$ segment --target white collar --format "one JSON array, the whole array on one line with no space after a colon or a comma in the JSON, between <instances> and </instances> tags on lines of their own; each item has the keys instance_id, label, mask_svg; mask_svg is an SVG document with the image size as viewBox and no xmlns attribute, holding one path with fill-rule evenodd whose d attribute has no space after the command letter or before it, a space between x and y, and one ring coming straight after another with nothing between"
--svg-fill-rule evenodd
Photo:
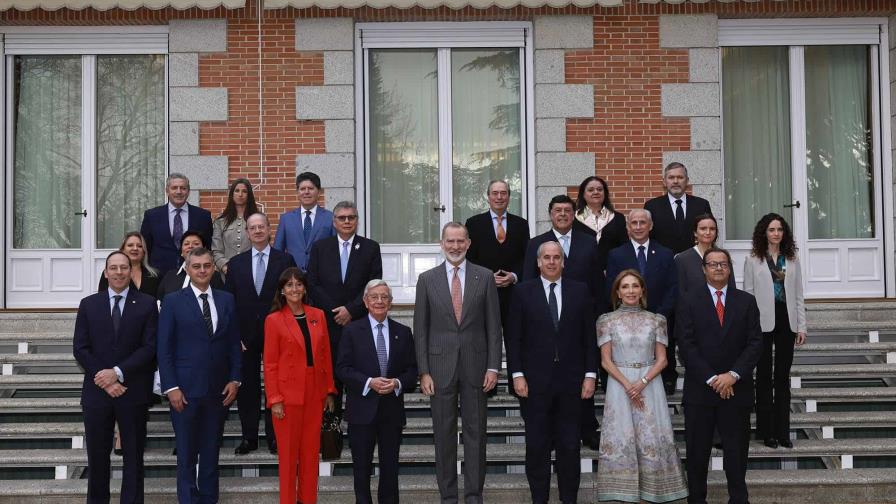
<instances>
[{"instance_id":1,"label":"white collar","mask_svg":"<svg viewBox=\"0 0 896 504\"><path fill-rule=\"evenodd\" d=\"M169 201L167 205L169 214L175 212L177 208ZM188 212L189 203L185 202L180 208L186 212Z\"/></svg>"},{"instance_id":2,"label":"white collar","mask_svg":"<svg viewBox=\"0 0 896 504\"><path fill-rule=\"evenodd\" d=\"M649 248L649 244L650 242L649 237L643 244L639 243L633 239L629 239L635 250L636 250L641 246L645 246L645 251L650 249Z\"/></svg>"},{"instance_id":3,"label":"white collar","mask_svg":"<svg viewBox=\"0 0 896 504\"><path fill-rule=\"evenodd\" d=\"M194 297L199 298L200 294L204 294L202 293L208 294L208 298L213 298L212 290L213 292L213 290L210 285L209 285L208 289L204 292L198 289L195 285L190 282L189 285L193 292L194 292Z\"/></svg>"},{"instance_id":4,"label":"white collar","mask_svg":"<svg viewBox=\"0 0 896 504\"><path fill-rule=\"evenodd\" d=\"M129 292L129 286L127 286L122 292L118 293L116 293L110 286L108 289L108 295L110 300L114 298L114 296L120 295L123 299L126 298Z\"/></svg>"},{"instance_id":5,"label":"white collar","mask_svg":"<svg viewBox=\"0 0 896 504\"><path fill-rule=\"evenodd\" d=\"M252 253L253 257L257 257L259 253L263 253L264 254L268 257L270 257L271 250L271 246L268 244L264 249L260 251L255 248L253 245L252 249Z\"/></svg>"},{"instance_id":6,"label":"white collar","mask_svg":"<svg viewBox=\"0 0 896 504\"><path fill-rule=\"evenodd\" d=\"M388 330L389 321L387 315L386 319L382 322L377 321L373 316L368 313L368 318L371 325L371 327L375 332L377 324L383 324L384 328L384 330Z\"/></svg>"},{"instance_id":7,"label":"white collar","mask_svg":"<svg viewBox=\"0 0 896 504\"><path fill-rule=\"evenodd\" d=\"M313 205L311 209L306 209L302 206L300 204L299 211L303 218L306 214L304 213L307 211L311 211L310 216L312 217L316 217L316 213L319 206L317 205Z\"/></svg>"},{"instance_id":8,"label":"white collar","mask_svg":"<svg viewBox=\"0 0 896 504\"><path fill-rule=\"evenodd\" d=\"M458 273L465 273L467 260L465 259L456 267L460 269ZM444 263L446 266L447 273L452 274L455 266L450 263L447 259Z\"/></svg>"},{"instance_id":9,"label":"white collar","mask_svg":"<svg viewBox=\"0 0 896 504\"><path fill-rule=\"evenodd\" d=\"M571 238L572 228L564 234L561 234L559 231L552 227L551 230L555 236L558 240L558 242L561 237L567 237Z\"/></svg>"},{"instance_id":10,"label":"white collar","mask_svg":"<svg viewBox=\"0 0 896 504\"><path fill-rule=\"evenodd\" d=\"M339 244L340 252L342 248L344 243L348 243L350 248L353 243L354 240L356 235L353 234L348 240L343 240L337 233L337 239Z\"/></svg>"},{"instance_id":11,"label":"white collar","mask_svg":"<svg viewBox=\"0 0 896 504\"><path fill-rule=\"evenodd\" d=\"M557 288L561 287L562 277L557 279L556 281L551 281L542 276L539 276L542 282L544 290L548 290L550 287L550 283L555 283Z\"/></svg>"},{"instance_id":12,"label":"white collar","mask_svg":"<svg viewBox=\"0 0 896 504\"><path fill-rule=\"evenodd\" d=\"M497 218L498 214L495 212L490 208L489 207L489 212L492 219L493 220ZM506 222L508 217L508 212L505 210L501 217L504 222Z\"/></svg>"},{"instance_id":13,"label":"white collar","mask_svg":"<svg viewBox=\"0 0 896 504\"><path fill-rule=\"evenodd\" d=\"M676 204L675 201L677 200L681 200L683 206L686 205L686 199L687 195L686 193L681 196L682 197L677 198L673 196L669 193L667 191L667 196L673 208L675 208Z\"/></svg>"}]
</instances>

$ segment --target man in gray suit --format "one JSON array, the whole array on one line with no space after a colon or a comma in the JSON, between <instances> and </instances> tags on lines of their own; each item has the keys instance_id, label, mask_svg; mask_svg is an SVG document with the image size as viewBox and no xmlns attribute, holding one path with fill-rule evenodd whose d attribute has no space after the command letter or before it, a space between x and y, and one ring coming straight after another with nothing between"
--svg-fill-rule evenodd
<instances>
[{"instance_id":1,"label":"man in gray suit","mask_svg":"<svg viewBox=\"0 0 896 504\"><path fill-rule=\"evenodd\" d=\"M442 503L458 503L457 472L457 414L459 396L463 425L464 465L464 500L466 504L482 504L486 458L486 422L487 414L486 393L495 387L501 363L502 342L500 311L496 286L491 270L466 262L466 254L470 244L467 230L461 223L451 222L444 226L440 244L446 259L444 263L421 274L417 280L414 325L414 338L422 392L430 398L435 441L437 477Z\"/></svg>"}]
</instances>

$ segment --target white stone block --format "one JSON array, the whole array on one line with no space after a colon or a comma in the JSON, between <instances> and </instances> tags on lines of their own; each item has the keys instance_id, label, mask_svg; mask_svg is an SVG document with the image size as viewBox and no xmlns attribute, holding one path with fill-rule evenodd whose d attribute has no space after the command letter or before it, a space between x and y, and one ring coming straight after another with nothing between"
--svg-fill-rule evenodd
<instances>
[{"instance_id":1,"label":"white stone block","mask_svg":"<svg viewBox=\"0 0 896 504\"><path fill-rule=\"evenodd\" d=\"M835 439L834 428L833 426L822 426L822 438L825 439Z\"/></svg>"},{"instance_id":2,"label":"white stone block","mask_svg":"<svg viewBox=\"0 0 896 504\"><path fill-rule=\"evenodd\" d=\"M324 51L324 85L353 84L354 78L353 53L350 51Z\"/></svg>"},{"instance_id":3,"label":"white stone block","mask_svg":"<svg viewBox=\"0 0 896 504\"><path fill-rule=\"evenodd\" d=\"M192 19L182 20L178 19L169 21L169 53L198 52L227 52L227 19Z\"/></svg>"},{"instance_id":4,"label":"white stone block","mask_svg":"<svg viewBox=\"0 0 896 504\"><path fill-rule=\"evenodd\" d=\"M350 18L298 18L295 23L296 51L330 51L335 50L350 51L354 50L354 21Z\"/></svg>"},{"instance_id":5,"label":"white stone block","mask_svg":"<svg viewBox=\"0 0 896 504\"><path fill-rule=\"evenodd\" d=\"M183 173L190 179L191 195L198 190L219 190L228 188L228 173L229 161L227 156L170 156L170 171Z\"/></svg>"},{"instance_id":6,"label":"white stone block","mask_svg":"<svg viewBox=\"0 0 896 504\"><path fill-rule=\"evenodd\" d=\"M228 117L228 88L209 88L191 87L189 88L169 88L169 120L173 122L184 121L226 121Z\"/></svg>"},{"instance_id":7,"label":"white stone block","mask_svg":"<svg viewBox=\"0 0 896 504\"><path fill-rule=\"evenodd\" d=\"M198 122L173 122L169 124L169 154L172 156L187 156L199 154L199 129Z\"/></svg>"},{"instance_id":8,"label":"white stone block","mask_svg":"<svg viewBox=\"0 0 896 504\"><path fill-rule=\"evenodd\" d=\"M709 116L720 117L719 88L718 83L683 83L679 84L661 84L661 105L663 117L686 117Z\"/></svg>"},{"instance_id":9,"label":"white stone block","mask_svg":"<svg viewBox=\"0 0 896 504\"><path fill-rule=\"evenodd\" d=\"M327 153L354 152L355 142L355 124L353 120L324 120L325 132L325 148Z\"/></svg>"},{"instance_id":10,"label":"white stone block","mask_svg":"<svg viewBox=\"0 0 896 504\"><path fill-rule=\"evenodd\" d=\"M332 210L338 202L345 201L351 201L356 202L356 193L354 188L348 187L324 187L325 207ZM361 219L363 220L364 216L362 214Z\"/></svg>"},{"instance_id":11,"label":"white stone block","mask_svg":"<svg viewBox=\"0 0 896 504\"><path fill-rule=\"evenodd\" d=\"M724 215L722 201L722 185L700 184L698 185L692 185L692 191L694 195L706 199L709 203L715 217L720 220L724 218Z\"/></svg>"},{"instance_id":12,"label":"white stone block","mask_svg":"<svg viewBox=\"0 0 896 504\"><path fill-rule=\"evenodd\" d=\"M197 87L199 83L198 58L198 53L171 53L169 56L169 86L174 87Z\"/></svg>"},{"instance_id":13,"label":"white stone block","mask_svg":"<svg viewBox=\"0 0 896 504\"><path fill-rule=\"evenodd\" d=\"M534 55L535 73L535 84L554 83L563 83L565 79L565 51L558 49L544 50L536 50Z\"/></svg>"},{"instance_id":14,"label":"white stone block","mask_svg":"<svg viewBox=\"0 0 896 504\"><path fill-rule=\"evenodd\" d=\"M536 119L536 125L535 140L537 152L561 152L566 150L566 119Z\"/></svg>"},{"instance_id":15,"label":"white stone block","mask_svg":"<svg viewBox=\"0 0 896 504\"><path fill-rule=\"evenodd\" d=\"M25 354L29 353L29 344L26 342L19 342L17 346L17 353L20 354Z\"/></svg>"},{"instance_id":16,"label":"white stone block","mask_svg":"<svg viewBox=\"0 0 896 504\"><path fill-rule=\"evenodd\" d=\"M873 331L869 331L869 342L872 343L879 343L879 331L875 330L871 330Z\"/></svg>"},{"instance_id":17,"label":"white stone block","mask_svg":"<svg viewBox=\"0 0 896 504\"><path fill-rule=\"evenodd\" d=\"M592 85L580 84L541 84L535 86L535 114L537 118L594 118L594 90Z\"/></svg>"},{"instance_id":18,"label":"white stone block","mask_svg":"<svg viewBox=\"0 0 896 504\"><path fill-rule=\"evenodd\" d=\"M808 413L812 413L817 412L817 400L812 399L808 399L807 401L806 399L806 412Z\"/></svg>"},{"instance_id":19,"label":"white stone block","mask_svg":"<svg viewBox=\"0 0 896 504\"><path fill-rule=\"evenodd\" d=\"M691 131L691 150L720 150L722 143L720 121L720 117L690 117Z\"/></svg>"},{"instance_id":20,"label":"white stone block","mask_svg":"<svg viewBox=\"0 0 896 504\"><path fill-rule=\"evenodd\" d=\"M700 185L721 185L722 181L721 155L720 151L680 151L676 152L664 152L662 165L665 166L671 162L676 161L682 163L687 167L689 176L690 183L695 186Z\"/></svg>"},{"instance_id":21,"label":"white stone block","mask_svg":"<svg viewBox=\"0 0 896 504\"><path fill-rule=\"evenodd\" d=\"M711 471L722 471L724 467L723 464L723 457L717 456L713 456L711 459Z\"/></svg>"},{"instance_id":22,"label":"white stone block","mask_svg":"<svg viewBox=\"0 0 896 504\"><path fill-rule=\"evenodd\" d=\"M63 465L61 466L55 466L55 472L54 479L59 480L68 479L68 467Z\"/></svg>"},{"instance_id":23,"label":"white stone block","mask_svg":"<svg viewBox=\"0 0 896 504\"><path fill-rule=\"evenodd\" d=\"M689 82L719 82L719 70L720 62L719 49L715 48L693 48L689 50Z\"/></svg>"},{"instance_id":24,"label":"white stone block","mask_svg":"<svg viewBox=\"0 0 896 504\"><path fill-rule=\"evenodd\" d=\"M545 15L534 17L534 41L535 49L565 49L590 48L594 47L593 22L593 17L585 15L571 15L567 16Z\"/></svg>"},{"instance_id":25,"label":"white stone block","mask_svg":"<svg viewBox=\"0 0 896 504\"><path fill-rule=\"evenodd\" d=\"M347 119L354 119L354 86L342 85L336 86L301 86L296 88L296 118L300 120Z\"/></svg>"},{"instance_id":26,"label":"white stone block","mask_svg":"<svg viewBox=\"0 0 896 504\"><path fill-rule=\"evenodd\" d=\"M718 17L714 14L701 14L699 15L661 15L659 19L660 47L665 48L717 47L718 47Z\"/></svg>"},{"instance_id":27,"label":"white stone block","mask_svg":"<svg viewBox=\"0 0 896 504\"><path fill-rule=\"evenodd\" d=\"M853 469L854 467L853 459L853 455L842 455L841 458L841 469Z\"/></svg>"},{"instance_id":28,"label":"white stone block","mask_svg":"<svg viewBox=\"0 0 896 504\"><path fill-rule=\"evenodd\" d=\"M82 436L73 436L71 439L71 448L74 449L83 449L84 447L84 437Z\"/></svg>"},{"instance_id":29,"label":"white stone block","mask_svg":"<svg viewBox=\"0 0 896 504\"><path fill-rule=\"evenodd\" d=\"M548 185L577 186L585 178L595 174L595 157L593 153L543 152L536 153L535 168L536 186Z\"/></svg>"},{"instance_id":30,"label":"white stone block","mask_svg":"<svg viewBox=\"0 0 896 504\"><path fill-rule=\"evenodd\" d=\"M333 187L354 187L354 178L355 174L354 155L345 153L346 154L301 154L296 157L296 174L306 171L311 171L318 174L321 179L321 183L324 188Z\"/></svg>"},{"instance_id":31,"label":"white stone block","mask_svg":"<svg viewBox=\"0 0 896 504\"><path fill-rule=\"evenodd\" d=\"M551 200L554 196L567 194L567 186L538 186L535 191L535 209L531 212L535 217L537 222L543 222L547 221L547 228L538 231L542 232L551 227L548 207Z\"/></svg>"}]
</instances>

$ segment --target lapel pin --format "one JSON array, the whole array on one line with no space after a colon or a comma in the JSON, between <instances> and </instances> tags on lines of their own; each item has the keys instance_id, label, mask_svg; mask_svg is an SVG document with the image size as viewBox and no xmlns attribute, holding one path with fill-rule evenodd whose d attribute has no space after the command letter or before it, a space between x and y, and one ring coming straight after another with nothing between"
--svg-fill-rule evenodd
<instances>
[{"instance_id":1,"label":"lapel pin","mask_svg":"<svg viewBox=\"0 0 896 504\"><path fill-rule=\"evenodd\" d=\"M360 243L356 243L354 247L355 250L358 250L360 247Z\"/></svg>"}]
</instances>

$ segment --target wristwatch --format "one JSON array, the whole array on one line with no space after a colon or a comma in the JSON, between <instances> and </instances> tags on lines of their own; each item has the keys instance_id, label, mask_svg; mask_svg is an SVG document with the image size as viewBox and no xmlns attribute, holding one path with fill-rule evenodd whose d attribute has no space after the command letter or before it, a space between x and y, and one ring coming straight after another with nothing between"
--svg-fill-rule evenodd
<instances>
[{"instance_id":1,"label":"wristwatch","mask_svg":"<svg viewBox=\"0 0 896 504\"><path fill-rule=\"evenodd\" d=\"M639 380L645 385L649 384L648 383L648 379L647 381L646 377L643 377Z\"/></svg>"}]
</instances>

